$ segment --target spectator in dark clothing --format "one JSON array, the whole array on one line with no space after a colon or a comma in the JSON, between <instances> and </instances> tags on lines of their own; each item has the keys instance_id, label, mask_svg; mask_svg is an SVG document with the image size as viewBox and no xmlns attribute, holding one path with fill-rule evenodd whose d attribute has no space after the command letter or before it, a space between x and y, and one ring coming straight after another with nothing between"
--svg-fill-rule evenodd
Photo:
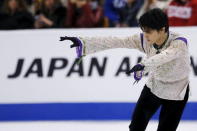
<instances>
[{"instance_id":1,"label":"spectator in dark clothing","mask_svg":"<svg viewBox=\"0 0 197 131\"><path fill-rule=\"evenodd\" d=\"M5 0L4 3L4 4L0 13L0 29L26 29L33 28L34 20L34 19L31 13L28 12L26 5L24 1L25 0Z\"/></svg>"},{"instance_id":2,"label":"spectator in dark clothing","mask_svg":"<svg viewBox=\"0 0 197 131\"><path fill-rule=\"evenodd\" d=\"M41 3L41 7L36 10L35 11L35 17L36 21L35 24L35 28L61 28L63 27L66 15L66 9L62 4L60 1L61 0L43 0Z\"/></svg>"},{"instance_id":3,"label":"spectator in dark clothing","mask_svg":"<svg viewBox=\"0 0 197 131\"><path fill-rule=\"evenodd\" d=\"M4 1L5 0L0 0L0 10L2 8Z\"/></svg>"},{"instance_id":4,"label":"spectator in dark clothing","mask_svg":"<svg viewBox=\"0 0 197 131\"><path fill-rule=\"evenodd\" d=\"M25 0L28 6L32 5L34 0Z\"/></svg>"},{"instance_id":5,"label":"spectator in dark clothing","mask_svg":"<svg viewBox=\"0 0 197 131\"><path fill-rule=\"evenodd\" d=\"M66 27L71 28L75 28L75 27L79 28L83 28L98 27L102 16L102 11L101 7L98 7L98 5L94 6L92 2L92 6L88 0L70 0L69 2L68 0L68 4L67 8L68 8L66 21L65 22Z\"/></svg>"},{"instance_id":6,"label":"spectator in dark clothing","mask_svg":"<svg viewBox=\"0 0 197 131\"><path fill-rule=\"evenodd\" d=\"M126 7L123 7L120 11L120 26L123 27L137 27L138 25L137 19L136 16L139 10L140 9L144 2L144 0L127 0L127 2L125 6Z\"/></svg>"}]
</instances>

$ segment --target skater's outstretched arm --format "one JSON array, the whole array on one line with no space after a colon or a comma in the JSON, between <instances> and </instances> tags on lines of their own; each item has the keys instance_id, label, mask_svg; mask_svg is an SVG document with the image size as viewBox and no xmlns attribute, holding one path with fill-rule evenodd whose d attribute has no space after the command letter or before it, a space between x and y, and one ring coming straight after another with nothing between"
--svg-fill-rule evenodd
<instances>
[{"instance_id":1,"label":"skater's outstretched arm","mask_svg":"<svg viewBox=\"0 0 197 131\"><path fill-rule=\"evenodd\" d=\"M102 51L109 49L120 48L137 49L143 52L144 52L144 50L141 43L142 43L140 34L136 34L132 36L122 37L67 37L69 36L60 37L60 41L68 40L72 41L73 45L72 43L71 48L74 47L76 47L78 56L79 57L94 53Z\"/></svg>"}]
</instances>

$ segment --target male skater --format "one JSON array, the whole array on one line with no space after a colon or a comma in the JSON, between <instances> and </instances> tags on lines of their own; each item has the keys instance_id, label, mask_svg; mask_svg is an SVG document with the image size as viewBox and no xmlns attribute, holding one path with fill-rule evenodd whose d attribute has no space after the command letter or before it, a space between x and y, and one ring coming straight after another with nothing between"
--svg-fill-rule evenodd
<instances>
[{"instance_id":1,"label":"male skater","mask_svg":"<svg viewBox=\"0 0 197 131\"><path fill-rule=\"evenodd\" d=\"M159 119L159 123L157 131L176 131L178 125L182 115L185 106L188 100L189 88L190 57L189 56L187 39L183 36L179 34L169 31L168 19L166 15L162 10L158 9L152 9L140 17L139 21L139 25L142 29L143 33L130 36L122 38L116 37L79 37L81 38L73 37L60 37L60 41L66 40L70 40L74 43L70 46L77 48L78 57L112 48L134 48L139 50L145 53L147 57L140 62L136 65L129 71L126 73L134 73L134 78L137 82L141 79L144 74L149 73L149 78L143 89L139 98L132 116L132 120L129 127L130 131L145 131L145 130L150 119L160 106L161 108Z\"/></svg>"}]
</instances>

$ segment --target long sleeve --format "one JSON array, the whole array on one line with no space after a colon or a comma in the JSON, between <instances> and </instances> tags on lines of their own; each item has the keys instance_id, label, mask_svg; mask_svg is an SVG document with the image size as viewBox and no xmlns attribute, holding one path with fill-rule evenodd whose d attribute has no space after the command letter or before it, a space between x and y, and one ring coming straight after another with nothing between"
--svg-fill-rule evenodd
<instances>
[{"instance_id":1,"label":"long sleeve","mask_svg":"<svg viewBox=\"0 0 197 131\"><path fill-rule=\"evenodd\" d=\"M160 53L142 61L142 64L145 65L146 69L149 70L153 69L160 66L170 62L174 60L175 59L179 58L183 58L183 57L187 56L188 51L187 44L180 40L174 40L168 48Z\"/></svg>"},{"instance_id":2,"label":"long sleeve","mask_svg":"<svg viewBox=\"0 0 197 131\"><path fill-rule=\"evenodd\" d=\"M140 35L138 34L135 35L127 37L95 37L80 37L81 41L82 39L83 47L83 55L91 54L94 53L105 50L109 49L120 48L124 48L137 49L143 52L143 47L142 49Z\"/></svg>"}]
</instances>

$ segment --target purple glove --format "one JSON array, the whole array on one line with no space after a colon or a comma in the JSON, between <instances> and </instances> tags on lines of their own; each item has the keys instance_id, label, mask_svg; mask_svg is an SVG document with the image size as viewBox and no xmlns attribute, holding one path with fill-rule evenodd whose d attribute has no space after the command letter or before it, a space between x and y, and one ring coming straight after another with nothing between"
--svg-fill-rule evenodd
<instances>
[{"instance_id":1,"label":"purple glove","mask_svg":"<svg viewBox=\"0 0 197 131\"><path fill-rule=\"evenodd\" d=\"M69 47L71 48L76 47L77 58L78 57L79 59L82 55L83 49L83 44L82 44L80 39L76 37L70 37L66 36L64 37L60 37L60 40L59 41L69 40L72 41L73 44Z\"/></svg>"},{"instance_id":2,"label":"purple glove","mask_svg":"<svg viewBox=\"0 0 197 131\"><path fill-rule=\"evenodd\" d=\"M134 78L137 82L142 79L143 73L143 71L136 71L138 72L134 72Z\"/></svg>"},{"instance_id":3,"label":"purple glove","mask_svg":"<svg viewBox=\"0 0 197 131\"><path fill-rule=\"evenodd\" d=\"M129 74L135 72L144 70L144 68L145 66L141 64L136 64L138 65L135 65L132 69L125 73Z\"/></svg>"},{"instance_id":4,"label":"purple glove","mask_svg":"<svg viewBox=\"0 0 197 131\"><path fill-rule=\"evenodd\" d=\"M140 80L141 80L141 79L143 75L143 71L145 66L141 64L138 64L134 66L130 71L126 72L127 74L134 73L134 77L135 81L134 84Z\"/></svg>"}]
</instances>

